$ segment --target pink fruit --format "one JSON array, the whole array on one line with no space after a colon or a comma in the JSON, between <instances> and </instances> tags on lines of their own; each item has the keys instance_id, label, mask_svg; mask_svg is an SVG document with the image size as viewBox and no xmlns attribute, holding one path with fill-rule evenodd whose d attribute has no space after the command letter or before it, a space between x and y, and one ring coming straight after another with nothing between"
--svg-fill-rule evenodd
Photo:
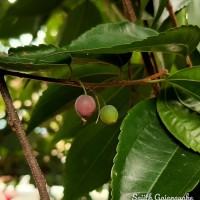
<instances>
[{"instance_id":1,"label":"pink fruit","mask_svg":"<svg viewBox=\"0 0 200 200\"><path fill-rule=\"evenodd\" d=\"M90 117L91 117L94 112L96 108L96 104L94 98L92 96L86 95L81 95L76 99L75 104L75 109L77 113L82 119L84 121L85 121Z\"/></svg>"}]
</instances>

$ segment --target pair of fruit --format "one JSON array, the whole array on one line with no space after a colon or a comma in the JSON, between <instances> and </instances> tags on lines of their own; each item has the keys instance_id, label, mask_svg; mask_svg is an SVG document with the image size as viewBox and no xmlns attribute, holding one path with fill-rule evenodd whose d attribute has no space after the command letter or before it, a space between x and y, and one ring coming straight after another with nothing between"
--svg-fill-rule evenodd
<instances>
[{"instance_id":1,"label":"pair of fruit","mask_svg":"<svg viewBox=\"0 0 200 200\"><path fill-rule=\"evenodd\" d=\"M75 109L77 113L82 119L85 123L86 122L88 118L92 116L96 109L96 103L93 97L88 95L82 95L78 97L75 102ZM118 118L118 112L116 108L114 106L110 105L106 105L102 107L99 114L102 121L103 122L107 124L112 124L116 122Z\"/></svg>"}]
</instances>

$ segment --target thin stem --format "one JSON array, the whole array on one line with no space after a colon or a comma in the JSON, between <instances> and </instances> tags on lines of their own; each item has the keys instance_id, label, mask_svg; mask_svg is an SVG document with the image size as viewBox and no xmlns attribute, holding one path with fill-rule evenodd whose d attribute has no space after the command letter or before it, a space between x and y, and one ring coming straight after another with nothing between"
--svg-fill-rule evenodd
<instances>
[{"instance_id":1,"label":"thin stem","mask_svg":"<svg viewBox=\"0 0 200 200\"><path fill-rule=\"evenodd\" d=\"M87 92L84 85L80 80L79 82L82 87L84 91L84 94L87 95Z\"/></svg>"},{"instance_id":2,"label":"thin stem","mask_svg":"<svg viewBox=\"0 0 200 200\"><path fill-rule=\"evenodd\" d=\"M93 92L96 98L98 107L98 115L95 123L97 124L99 120L100 114L100 108L101 110L100 105L99 99L95 92Z\"/></svg>"},{"instance_id":3,"label":"thin stem","mask_svg":"<svg viewBox=\"0 0 200 200\"><path fill-rule=\"evenodd\" d=\"M133 8L130 0L122 0L123 5L125 13L125 15L129 21L130 20L131 22L135 22L137 18L136 19L136 15Z\"/></svg>"},{"instance_id":4,"label":"thin stem","mask_svg":"<svg viewBox=\"0 0 200 200\"><path fill-rule=\"evenodd\" d=\"M130 0L122 0L124 9L125 10L125 14L127 18L128 19L132 22L135 22L136 21L136 17L135 12L133 8ZM155 65L155 69L151 61L149 54L146 52L142 52L142 57L146 67L148 74L151 75L156 74L154 73L158 72L157 65ZM157 96L160 90L160 88L158 84L154 84L153 87L154 94ZM152 56L154 56L153 53ZM132 88L133 90L133 87Z\"/></svg>"},{"instance_id":5,"label":"thin stem","mask_svg":"<svg viewBox=\"0 0 200 200\"><path fill-rule=\"evenodd\" d=\"M174 26L176 27L180 26L178 24L178 21L177 21L175 13L174 13L172 4L170 0L168 0L167 5L167 9L169 13L169 15Z\"/></svg>"},{"instance_id":6,"label":"thin stem","mask_svg":"<svg viewBox=\"0 0 200 200\"><path fill-rule=\"evenodd\" d=\"M151 77L155 75L155 74L159 74L161 73L156 73L156 71L151 61L149 54L146 52L142 52L142 56L147 72L150 76ZM156 96L158 95L160 90L160 86L158 84L154 84L152 85L155 96Z\"/></svg>"},{"instance_id":7,"label":"thin stem","mask_svg":"<svg viewBox=\"0 0 200 200\"><path fill-rule=\"evenodd\" d=\"M176 16L174 12L172 4L170 0L168 0L167 5L167 9L169 13L169 15L174 26L177 27L179 26ZM192 62L189 55L187 57L186 55L186 60L188 67L192 67Z\"/></svg>"},{"instance_id":8,"label":"thin stem","mask_svg":"<svg viewBox=\"0 0 200 200\"><path fill-rule=\"evenodd\" d=\"M43 200L50 200L47 190L46 183L46 181L42 172L33 153L32 149L25 132L22 124L17 113L16 109L14 108L12 100L5 81L4 76L1 72L0 77L0 89L6 108L8 116L8 122L10 125L12 129L17 135L20 142L26 158L27 162L28 163L33 175L36 185L37 186L39 191L40 197Z\"/></svg>"},{"instance_id":9,"label":"thin stem","mask_svg":"<svg viewBox=\"0 0 200 200\"><path fill-rule=\"evenodd\" d=\"M127 80L108 82L94 83L82 82L82 83L86 89L105 88L116 86L125 86L143 84L147 84L151 83L151 80L153 80L168 74L168 72L167 70L163 70L163 71L152 75L143 79L135 80ZM71 80L65 79L58 79L46 77L37 76L35 75L27 74L16 72L9 71L5 70L0 70L0 73L4 73L4 75L9 75L22 78L26 78L34 80L43 81L45 81L51 83L60 84L75 87L82 87L82 86L78 80L74 80L70 79Z\"/></svg>"},{"instance_id":10,"label":"thin stem","mask_svg":"<svg viewBox=\"0 0 200 200\"><path fill-rule=\"evenodd\" d=\"M134 90L135 92L134 87L132 84L131 89L131 94L130 107L133 107L134 103ZM128 67L128 79L131 80L132 78L131 64L129 60Z\"/></svg>"}]
</instances>

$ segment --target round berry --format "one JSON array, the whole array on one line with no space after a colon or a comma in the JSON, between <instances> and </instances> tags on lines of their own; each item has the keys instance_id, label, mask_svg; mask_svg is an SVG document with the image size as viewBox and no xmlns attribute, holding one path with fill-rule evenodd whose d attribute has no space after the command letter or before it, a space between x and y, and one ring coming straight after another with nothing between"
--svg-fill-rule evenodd
<instances>
[{"instance_id":1,"label":"round berry","mask_svg":"<svg viewBox=\"0 0 200 200\"><path fill-rule=\"evenodd\" d=\"M86 119L92 116L92 115L95 111L96 107L96 103L93 97L88 95L81 95L76 99L75 104L75 109L77 113L83 120L88 120Z\"/></svg>"},{"instance_id":2,"label":"round berry","mask_svg":"<svg viewBox=\"0 0 200 200\"><path fill-rule=\"evenodd\" d=\"M107 106L103 106L100 111L100 118L103 122L107 124L111 124L116 123L116 122L118 118L118 112L116 108L114 106L110 105L105 105Z\"/></svg>"}]
</instances>

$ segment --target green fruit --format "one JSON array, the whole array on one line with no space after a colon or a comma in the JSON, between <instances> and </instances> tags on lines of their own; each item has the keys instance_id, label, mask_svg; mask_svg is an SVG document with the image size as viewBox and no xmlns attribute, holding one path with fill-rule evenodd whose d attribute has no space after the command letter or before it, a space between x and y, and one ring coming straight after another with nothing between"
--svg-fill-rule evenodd
<instances>
[{"instance_id":1,"label":"green fruit","mask_svg":"<svg viewBox=\"0 0 200 200\"><path fill-rule=\"evenodd\" d=\"M100 111L100 118L102 121L103 122L107 124L111 124L116 123L116 122L118 118L118 112L116 108L114 106L110 105L105 105L107 106L103 106Z\"/></svg>"}]
</instances>

